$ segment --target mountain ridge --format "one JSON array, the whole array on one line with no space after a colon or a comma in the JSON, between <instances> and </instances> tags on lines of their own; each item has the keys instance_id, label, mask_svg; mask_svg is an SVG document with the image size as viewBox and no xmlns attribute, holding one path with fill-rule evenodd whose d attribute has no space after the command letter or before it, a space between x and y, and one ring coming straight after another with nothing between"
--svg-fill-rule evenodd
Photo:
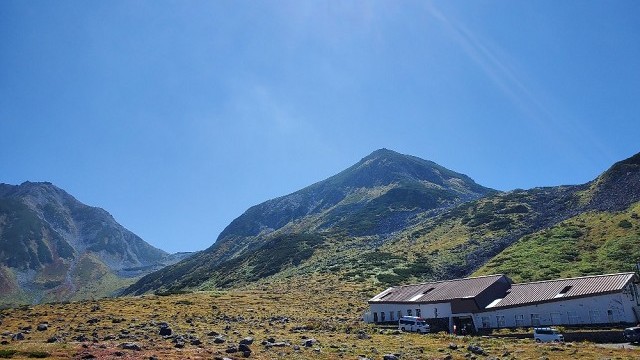
<instances>
[{"instance_id":1,"label":"mountain ridge","mask_svg":"<svg viewBox=\"0 0 640 360\"><path fill-rule=\"evenodd\" d=\"M615 211L622 211L640 201L640 154L618 162L595 179L584 184L547 187L501 192L489 189L464 202L455 192L439 193L441 182L415 188L419 182L399 187L385 187L411 171L393 172L399 157L406 164L428 164L432 162L380 149L337 175L300 190L316 189L322 185L340 183L348 176L350 183L373 185L332 199L333 205L319 215L301 217L276 224L276 229L261 225L261 215L269 201L253 207L234 221L210 248L185 261L146 276L125 291L128 295L153 291L182 291L192 289L214 289L307 274L338 273L347 281L369 281L375 284L395 284L414 281L446 279L467 276L523 238L590 211L600 211L609 218ZM250 236L234 234L234 226L243 223L258 230ZM289 264L285 261L290 249L299 249L306 255ZM617 271L626 265L618 262L603 270ZM270 264L277 264L275 273L259 271ZM344 194L344 189L327 187L326 192ZM435 173L449 173L432 166L429 176ZM367 179L363 174L380 176L380 179ZM299 191L274 200L283 201ZM415 203L443 205L438 208ZM408 192L406 198L393 192ZM387 228L380 227L387 222L393 223ZM464 181L464 177L456 176L457 181ZM282 248L279 243L288 244L288 248ZM638 241L633 237L625 242Z\"/></svg>"},{"instance_id":2,"label":"mountain ridge","mask_svg":"<svg viewBox=\"0 0 640 360\"><path fill-rule=\"evenodd\" d=\"M380 241L411 223L417 214L434 216L439 212L463 202L478 198L497 191L479 185L467 176L447 169L433 162L385 149L378 149L355 164L335 175L287 195L276 198L251 207L227 226L221 233L213 245L184 263L174 266L179 276L169 275L170 282L193 283L193 277L207 271L213 271L220 261L235 258L259 249L273 239L284 239L290 234L314 233L323 235L346 231L348 236L367 236L376 238L373 242ZM151 282L158 282L168 270L146 277Z\"/></svg>"},{"instance_id":3,"label":"mountain ridge","mask_svg":"<svg viewBox=\"0 0 640 360\"><path fill-rule=\"evenodd\" d=\"M140 276L174 261L169 254L152 246L122 226L104 209L85 205L65 191L49 182L26 182L19 185L0 184L0 260L2 288L9 290L0 295L0 304L36 303L43 301L58 301L105 296L127 285Z\"/></svg>"}]
</instances>

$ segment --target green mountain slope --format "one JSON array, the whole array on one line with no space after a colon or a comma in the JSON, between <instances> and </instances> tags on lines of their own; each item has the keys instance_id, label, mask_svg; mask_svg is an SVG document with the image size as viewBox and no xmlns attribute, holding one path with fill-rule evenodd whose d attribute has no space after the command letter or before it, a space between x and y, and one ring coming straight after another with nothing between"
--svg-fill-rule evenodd
<instances>
[{"instance_id":1,"label":"green mountain slope","mask_svg":"<svg viewBox=\"0 0 640 360\"><path fill-rule=\"evenodd\" d=\"M635 204L640 201L640 155L618 162L596 179L586 184L518 190L502 193L489 190L464 197L454 188L434 196L429 189L442 189L425 180L415 180L409 184L398 180L402 167L388 162L408 164L396 155L378 160L374 153L347 171L299 192L253 207L232 225L245 224L239 229L254 229L253 232L231 231L239 228L229 227L212 247L188 260L146 276L127 290L131 295L152 291L170 291L237 286L267 279L295 277L326 273L339 274L344 281L370 282L382 285L467 276L482 268L481 273L503 272L515 279L536 279L562 276L570 264L527 275L516 271L521 258L534 255L531 239L539 242L535 245L549 258L539 257L549 264L566 264L568 253L584 262L584 268L575 274L616 272L626 270L636 261L636 252L622 250L637 247L636 226L634 222ZM303 212L299 208L283 206L308 197L307 189L323 189L319 193L344 195L336 197L322 210ZM355 171L369 164L376 164L374 169L367 169L366 173L385 180L355 178L372 188L330 187L363 172ZM581 221L585 229L596 229L578 234L564 231L575 221ZM554 247L555 238L566 239L581 240L561 243L563 251L552 252L544 247ZM301 250L305 254L294 261L281 261ZM278 222L278 209L285 209L282 214L290 221ZM316 241L298 241L299 237L313 236ZM416 192L412 192L418 184L426 184ZM611 225L606 227L595 224L602 221ZM289 216L297 211L305 215ZM414 164L414 157L408 157L409 163ZM269 272L259 271L271 267Z\"/></svg>"},{"instance_id":2,"label":"green mountain slope","mask_svg":"<svg viewBox=\"0 0 640 360\"><path fill-rule=\"evenodd\" d=\"M496 192L477 184L467 176L452 171L426 160L383 149L374 152L343 172L289 195L268 201L250 208L227 227L210 248L185 261L167 269L147 276L128 289L128 293L141 293L153 290L196 288L204 286L218 286L249 281L254 276L238 268L236 258L242 259L260 253L278 258L278 243L290 235L316 234L323 240L313 241L312 249L330 247L329 243L341 244L345 238L363 239L360 245L372 248L419 219L431 217L457 205ZM215 274L220 272L234 272L221 280Z\"/></svg>"},{"instance_id":3,"label":"green mountain slope","mask_svg":"<svg viewBox=\"0 0 640 360\"><path fill-rule=\"evenodd\" d=\"M623 212L610 212L592 211L571 218L555 226L524 237L492 259L474 274L506 273L515 281L534 281L560 277L572 277L613 272L634 271L636 261L640 261L640 203L636 203Z\"/></svg>"},{"instance_id":4,"label":"green mountain slope","mask_svg":"<svg viewBox=\"0 0 640 360\"><path fill-rule=\"evenodd\" d=\"M163 251L155 248L121 226L104 210L82 204L66 192L49 183L36 183L26 182L17 186L0 183L0 289L0 305L9 305L88 298L105 296L131 283L140 276L163 266L169 255Z\"/></svg>"}]
</instances>

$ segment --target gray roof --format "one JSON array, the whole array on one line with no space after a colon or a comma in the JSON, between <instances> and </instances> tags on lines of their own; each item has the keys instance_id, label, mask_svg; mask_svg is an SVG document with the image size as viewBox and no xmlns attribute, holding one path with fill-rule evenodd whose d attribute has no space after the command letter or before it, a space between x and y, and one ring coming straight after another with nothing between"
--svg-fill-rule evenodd
<instances>
[{"instance_id":1,"label":"gray roof","mask_svg":"<svg viewBox=\"0 0 640 360\"><path fill-rule=\"evenodd\" d=\"M502 299L497 299L485 309L487 310L524 305L561 300L570 298L574 298L612 293L621 291L630 281L637 280L634 272L613 274L599 275L553 280L516 284L512 284L510 289Z\"/></svg>"},{"instance_id":2,"label":"gray roof","mask_svg":"<svg viewBox=\"0 0 640 360\"><path fill-rule=\"evenodd\" d=\"M405 302L418 303L425 303L449 301L454 299L471 298L476 297L494 283L501 280L511 282L503 275L490 275L480 277L468 278L426 283L393 287L389 288L370 299L368 303L401 303Z\"/></svg>"}]
</instances>

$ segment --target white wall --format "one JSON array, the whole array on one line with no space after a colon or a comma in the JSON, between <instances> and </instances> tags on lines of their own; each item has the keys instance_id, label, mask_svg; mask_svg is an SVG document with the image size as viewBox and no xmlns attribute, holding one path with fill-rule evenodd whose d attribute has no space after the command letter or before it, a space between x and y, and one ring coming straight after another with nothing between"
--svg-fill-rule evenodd
<instances>
[{"instance_id":1,"label":"white wall","mask_svg":"<svg viewBox=\"0 0 640 360\"><path fill-rule=\"evenodd\" d=\"M570 299L540 304L482 312L474 314L474 322L478 328L483 328L482 317L489 317L489 328L510 327L523 327L538 326L532 323L532 313L539 316L540 326L563 325L582 325L616 323L637 323L633 310L634 305L637 309L636 300L628 294L618 293L614 294L595 296L576 299ZM498 316L504 316L504 327L498 324ZM516 323L516 316L522 316L522 323Z\"/></svg>"},{"instance_id":2,"label":"white wall","mask_svg":"<svg viewBox=\"0 0 640 360\"><path fill-rule=\"evenodd\" d=\"M417 303L413 304L390 304L386 303L376 304L377 303L370 304L370 308L369 315L365 315L365 322L373 322L374 317L373 313L378 313L378 321L381 322L381 313L385 312L385 317L384 321L398 321L398 311L401 311L402 316L408 315L407 310L411 310L411 316L417 316L416 309L420 309L420 316L424 318L447 318L451 316L451 308L450 303L427 304L421 304ZM390 312L393 312L393 319L390 318Z\"/></svg>"}]
</instances>

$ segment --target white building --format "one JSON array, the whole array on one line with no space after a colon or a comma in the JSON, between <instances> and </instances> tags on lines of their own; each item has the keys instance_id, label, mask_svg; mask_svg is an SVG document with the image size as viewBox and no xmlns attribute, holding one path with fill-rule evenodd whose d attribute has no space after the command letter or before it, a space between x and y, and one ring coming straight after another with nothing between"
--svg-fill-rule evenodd
<instances>
[{"instance_id":1,"label":"white building","mask_svg":"<svg viewBox=\"0 0 640 360\"><path fill-rule=\"evenodd\" d=\"M495 275L394 287L385 290L369 300L370 310L365 316L365 321L376 323L393 322L403 315L412 315L424 317L435 331L460 329L471 330L510 327L523 327L553 325L564 325L571 326L628 323L640 323L640 292L638 288L639 277L634 273L621 273L517 284L512 284L511 280L503 275Z\"/></svg>"}]
</instances>

